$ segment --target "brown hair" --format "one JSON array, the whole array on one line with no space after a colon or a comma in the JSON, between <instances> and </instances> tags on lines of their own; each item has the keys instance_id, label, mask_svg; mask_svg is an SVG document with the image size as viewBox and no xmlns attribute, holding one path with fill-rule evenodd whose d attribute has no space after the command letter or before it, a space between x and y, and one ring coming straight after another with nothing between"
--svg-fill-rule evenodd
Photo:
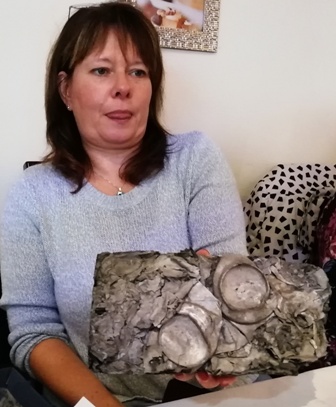
<instances>
[{"instance_id":1,"label":"brown hair","mask_svg":"<svg viewBox=\"0 0 336 407\"><path fill-rule=\"evenodd\" d=\"M140 146L133 156L127 161L120 171L120 176L126 181L138 186L141 181L162 170L167 152L167 139L168 133L161 125L158 117L162 107L163 91L162 86L164 70L157 32L151 23L140 11L130 4L113 2L108 2L97 5L81 8L69 18L62 30L50 54L47 70L45 93L46 129L47 141L51 148L51 152L45 157L43 162L50 163L68 179L74 182L78 188L73 192L77 192L82 188L84 179L87 172L92 170L91 162L84 148L73 114L68 111L59 94L59 81L58 74L63 70L70 79L75 68L95 47L104 44L108 33L112 28L118 38L122 52L126 52L128 44L132 43L148 70L152 88L152 93L146 130Z\"/></svg>"}]
</instances>

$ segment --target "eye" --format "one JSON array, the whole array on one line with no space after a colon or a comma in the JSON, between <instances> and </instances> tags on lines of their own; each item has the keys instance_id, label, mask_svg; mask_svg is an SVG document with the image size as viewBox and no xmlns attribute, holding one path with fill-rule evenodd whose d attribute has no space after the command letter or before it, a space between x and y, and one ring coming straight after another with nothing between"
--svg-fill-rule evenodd
<instances>
[{"instance_id":1,"label":"eye","mask_svg":"<svg viewBox=\"0 0 336 407\"><path fill-rule=\"evenodd\" d=\"M130 74L135 77L144 77L148 76L148 73L143 69L135 69L131 70Z\"/></svg>"},{"instance_id":2,"label":"eye","mask_svg":"<svg viewBox=\"0 0 336 407\"><path fill-rule=\"evenodd\" d=\"M98 76L104 76L108 74L109 72L108 68L101 67L97 68L96 68L91 71Z\"/></svg>"}]
</instances>

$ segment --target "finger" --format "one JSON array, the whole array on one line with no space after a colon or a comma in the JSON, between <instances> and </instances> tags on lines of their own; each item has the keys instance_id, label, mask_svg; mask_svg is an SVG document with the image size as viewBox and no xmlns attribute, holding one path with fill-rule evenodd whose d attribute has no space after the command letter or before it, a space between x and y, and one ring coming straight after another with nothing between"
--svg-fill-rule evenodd
<instances>
[{"instance_id":1,"label":"finger","mask_svg":"<svg viewBox=\"0 0 336 407\"><path fill-rule=\"evenodd\" d=\"M194 375L199 383L203 388L210 389L218 387L220 384L220 378L210 375L205 372L199 372Z\"/></svg>"},{"instance_id":2,"label":"finger","mask_svg":"<svg viewBox=\"0 0 336 407\"><path fill-rule=\"evenodd\" d=\"M210 254L208 250L204 249L200 249L195 253L202 256L210 256Z\"/></svg>"},{"instance_id":3,"label":"finger","mask_svg":"<svg viewBox=\"0 0 336 407\"><path fill-rule=\"evenodd\" d=\"M209 374L206 372L199 372L195 375L197 380L202 386L202 387L210 389L213 388L218 387L216 386L225 387L231 385L236 379L236 377L232 376L213 376Z\"/></svg>"},{"instance_id":4,"label":"finger","mask_svg":"<svg viewBox=\"0 0 336 407\"><path fill-rule=\"evenodd\" d=\"M222 387L225 387L230 385L235 382L236 378L237 377L231 376L225 376L223 377L218 377L220 383L218 384Z\"/></svg>"},{"instance_id":5,"label":"finger","mask_svg":"<svg viewBox=\"0 0 336 407\"><path fill-rule=\"evenodd\" d=\"M179 373L174 375L175 379L182 381L188 381L193 379L195 375L193 374Z\"/></svg>"}]
</instances>

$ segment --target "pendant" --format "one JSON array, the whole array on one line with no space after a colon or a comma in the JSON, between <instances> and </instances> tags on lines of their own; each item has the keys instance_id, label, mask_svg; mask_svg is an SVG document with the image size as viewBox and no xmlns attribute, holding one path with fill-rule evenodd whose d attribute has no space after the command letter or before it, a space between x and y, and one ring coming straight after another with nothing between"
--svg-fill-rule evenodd
<instances>
[{"instance_id":1,"label":"pendant","mask_svg":"<svg viewBox=\"0 0 336 407\"><path fill-rule=\"evenodd\" d=\"M118 196L120 196L124 194L122 190L121 191L121 187L118 187L117 197Z\"/></svg>"}]
</instances>

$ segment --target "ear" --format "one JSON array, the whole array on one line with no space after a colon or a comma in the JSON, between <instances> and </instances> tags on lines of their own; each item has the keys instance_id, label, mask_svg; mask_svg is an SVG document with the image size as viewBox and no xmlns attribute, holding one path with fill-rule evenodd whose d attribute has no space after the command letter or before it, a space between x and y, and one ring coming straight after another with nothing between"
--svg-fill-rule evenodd
<instances>
[{"instance_id":1,"label":"ear","mask_svg":"<svg viewBox=\"0 0 336 407\"><path fill-rule=\"evenodd\" d=\"M67 74L63 71L61 71L58 75L58 88L60 96L62 99L68 110L71 110L71 100L69 90L69 78Z\"/></svg>"}]
</instances>

